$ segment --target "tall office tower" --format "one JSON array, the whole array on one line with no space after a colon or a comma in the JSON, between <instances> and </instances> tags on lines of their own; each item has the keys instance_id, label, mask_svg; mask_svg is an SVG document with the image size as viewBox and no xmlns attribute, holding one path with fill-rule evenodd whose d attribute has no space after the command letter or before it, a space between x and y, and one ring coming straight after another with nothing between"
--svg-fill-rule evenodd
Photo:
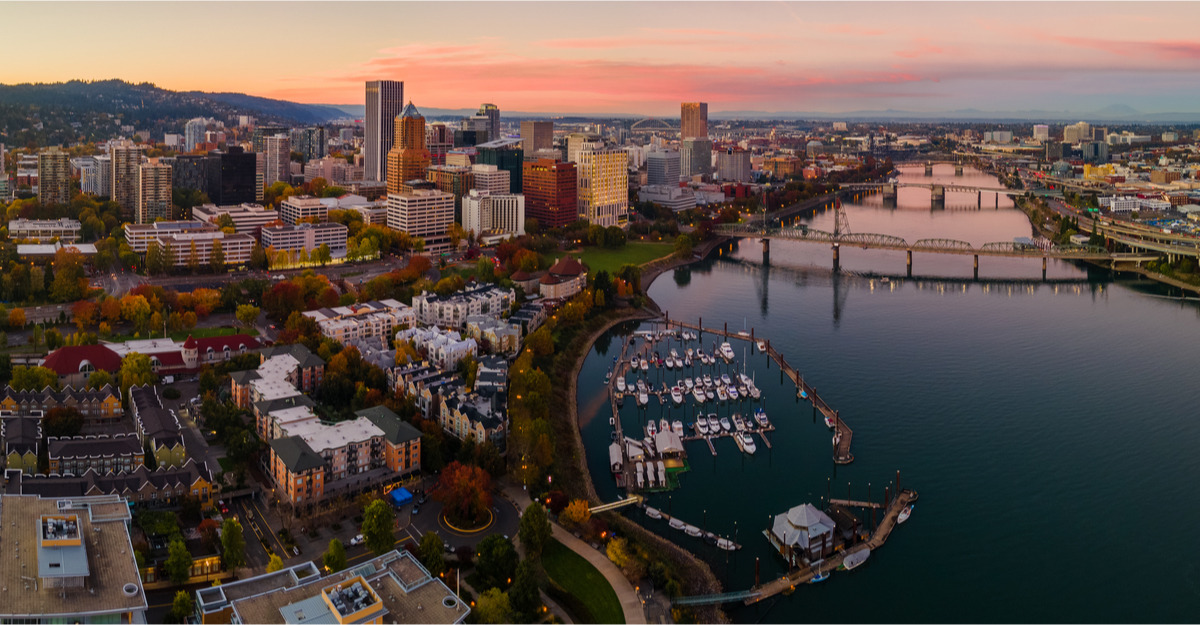
<instances>
[{"instance_id":1,"label":"tall office tower","mask_svg":"<svg viewBox=\"0 0 1200 625\"><path fill-rule=\"evenodd\" d=\"M603 148L604 143L600 135L589 133L570 133L567 138L567 160L570 162L577 162L578 153L585 149L593 150Z\"/></svg>"},{"instance_id":2,"label":"tall office tower","mask_svg":"<svg viewBox=\"0 0 1200 625\"><path fill-rule=\"evenodd\" d=\"M378 181L387 181L387 157L394 143L395 121L404 107L403 81L371 81L366 83L366 104L365 137L363 152L365 166L364 179Z\"/></svg>"},{"instance_id":3,"label":"tall office tower","mask_svg":"<svg viewBox=\"0 0 1200 625\"><path fill-rule=\"evenodd\" d=\"M681 104L681 138L708 138L707 103L701 102L686 102Z\"/></svg>"},{"instance_id":4,"label":"tall office tower","mask_svg":"<svg viewBox=\"0 0 1200 625\"><path fill-rule=\"evenodd\" d=\"M56 204L66 204L70 202L70 191L71 171L69 154L56 145L38 153L37 158L38 184L38 201L44 206Z\"/></svg>"},{"instance_id":5,"label":"tall office tower","mask_svg":"<svg viewBox=\"0 0 1200 625\"><path fill-rule=\"evenodd\" d=\"M426 126L426 147L430 153L431 165L446 165L446 155L450 150L454 148L454 137L453 132L445 123L439 122L435 122Z\"/></svg>"},{"instance_id":6,"label":"tall office tower","mask_svg":"<svg viewBox=\"0 0 1200 625\"><path fill-rule=\"evenodd\" d=\"M577 200L577 177L575 164L551 159L540 159L536 161L525 161L523 171L523 191L526 198L526 214L531 218L536 219L542 228L546 229L565 226L577 220L579 215L579 208Z\"/></svg>"},{"instance_id":7,"label":"tall office tower","mask_svg":"<svg viewBox=\"0 0 1200 625\"><path fill-rule=\"evenodd\" d=\"M137 211L136 223L141 224L153 223L158 219L171 219L170 211L172 203L172 167L156 159L152 159L150 162L139 166Z\"/></svg>"},{"instance_id":8,"label":"tall office tower","mask_svg":"<svg viewBox=\"0 0 1200 625\"><path fill-rule=\"evenodd\" d=\"M417 179L424 180L431 159L425 144L425 119L410 101L403 111L395 120L393 145L387 156L387 188L389 194L400 193L405 182Z\"/></svg>"},{"instance_id":9,"label":"tall office tower","mask_svg":"<svg viewBox=\"0 0 1200 625\"><path fill-rule=\"evenodd\" d=\"M290 178L290 160L291 146L289 137L282 134L264 138L263 181L264 188L278 181L288 182Z\"/></svg>"},{"instance_id":10,"label":"tall office tower","mask_svg":"<svg viewBox=\"0 0 1200 625\"><path fill-rule=\"evenodd\" d=\"M471 189L475 188L473 167L450 165L431 165L426 169L425 180L430 183L437 189L454 195L455 201L455 221L461 221L461 205L462 199ZM407 189L412 188L411 181L407 181L403 186ZM505 186L503 190L507 192L507 180L505 180Z\"/></svg>"},{"instance_id":11,"label":"tall office tower","mask_svg":"<svg viewBox=\"0 0 1200 625\"><path fill-rule=\"evenodd\" d=\"M703 175L708 176L712 174L712 140L705 138L690 138L682 140L681 153L681 174L686 177L697 175Z\"/></svg>"},{"instance_id":12,"label":"tall office tower","mask_svg":"<svg viewBox=\"0 0 1200 625\"><path fill-rule=\"evenodd\" d=\"M647 185L670 185L677 186L681 176L681 161L679 152L671 151L652 151L647 156Z\"/></svg>"},{"instance_id":13,"label":"tall office tower","mask_svg":"<svg viewBox=\"0 0 1200 625\"><path fill-rule=\"evenodd\" d=\"M172 188L189 189L195 189L207 195L212 199L213 189L219 183L220 169L218 156L184 154L175 158L172 163Z\"/></svg>"},{"instance_id":14,"label":"tall office tower","mask_svg":"<svg viewBox=\"0 0 1200 625\"><path fill-rule=\"evenodd\" d=\"M390 229L404 232L425 239L425 252L435 253L449 249L449 239L445 234L450 225L454 222L455 203L453 194L434 189L415 189L393 194L389 193L387 197L387 225Z\"/></svg>"},{"instance_id":15,"label":"tall office tower","mask_svg":"<svg viewBox=\"0 0 1200 625\"><path fill-rule=\"evenodd\" d=\"M522 149L518 147L522 141L518 139L505 139L496 141L491 141L477 146L478 156L476 162L480 164L494 165L501 169L506 170L510 173L509 182L510 186L509 193L520 193L522 188L521 178L524 158Z\"/></svg>"},{"instance_id":16,"label":"tall office tower","mask_svg":"<svg viewBox=\"0 0 1200 625\"><path fill-rule=\"evenodd\" d=\"M185 151L190 152L196 149L197 145L205 142L205 134L207 127L207 121L203 118L195 118L185 123Z\"/></svg>"},{"instance_id":17,"label":"tall office tower","mask_svg":"<svg viewBox=\"0 0 1200 625\"><path fill-rule=\"evenodd\" d=\"M752 181L750 152L737 148L732 147L718 153L718 177L723 181L748 182Z\"/></svg>"},{"instance_id":18,"label":"tall office tower","mask_svg":"<svg viewBox=\"0 0 1200 625\"><path fill-rule=\"evenodd\" d=\"M218 205L235 205L254 202L262 189L255 189L257 175L255 154L246 152L240 147L234 146L228 148L226 152L219 154L219 184L215 185L209 195L211 200Z\"/></svg>"},{"instance_id":19,"label":"tall office tower","mask_svg":"<svg viewBox=\"0 0 1200 625\"><path fill-rule=\"evenodd\" d=\"M1033 139L1039 141L1044 142L1049 139L1049 129L1048 125L1042 124L1033 125Z\"/></svg>"},{"instance_id":20,"label":"tall office tower","mask_svg":"<svg viewBox=\"0 0 1200 625\"><path fill-rule=\"evenodd\" d=\"M140 149L130 140L121 140L110 144L110 149L112 180L110 187L111 193L111 199L121 207L122 216L129 218L136 216L138 192L138 169L142 155Z\"/></svg>"},{"instance_id":21,"label":"tall office tower","mask_svg":"<svg viewBox=\"0 0 1200 625\"><path fill-rule=\"evenodd\" d=\"M489 141L502 139L500 119L500 110L496 105L489 103L483 103L476 115L486 117L488 121L488 126L487 126Z\"/></svg>"},{"instance_id":22,"label":"tall office tower","mask_svg":"<svg viewBox=\"0 0 1200 625\"><path fill-rule=\"evenodd\" d=\"M326 153L326 142L325 129L321 127L312 127L294 130L291 134L293 150L303 154L305 162L322 158Z\"/></svg>"},{"instance_id":23,"label":"tall office tower","mask_svg":"<svg viewBox=\"0 0 1200 625\"><path fill-rule=\"evenodd\" d=\"M266 139L280 134L284 134L288 132L288 128L283 126L257 126L251 134L251 143L252 151L256 153L263 153L266 149Z\"/></svg>"},{"instance_id":24,"label":"tall office tower","mask_svg":"<svg viewBox=\"0 0 1200 625\"><path fill-rule=\"evenodd\" d=\"M550 121L522 121L520 127L523 148L526 160L534 160L533 155L539 150L553 148L553 131L554 123Z\"/></svg>"},{"instance_id":25,"label":"tall office tower","mask_svg":"<svg viewBox=\"0 0 1200 625\"><path fill-rule=\"evenodd\" d=\"M628 156L623 150L611 148L582 149L577 155L577 179L579 215L593 224L603 226L624 225L627 220L628 196Z\"/></svg>"},{"instance_id":26,"label":"tall office tower","mask_svg":"<svg viewBox=\"0 0 1200 625\"><path fill-rule=\"evenodd\" d=\"M468 129L461 128L454 131L453 136L454 147L473 147L477 145L488 141L488 131L485 129L473 129L473 125L464 122Z\"/></svg>"},{"instance_id":27,"label":"tall office tower","mask_svg":"<svg viewBox=\"0 0 1200 625\"><path fill-rule=\"evenodd\" d=\"M1081 121L1075 124L1069 125L1064 128L1063 138L1063 142L1073 144L1090 140L1092 136L1091 127L1089 123Z\"/></svg>"}]
</instances>

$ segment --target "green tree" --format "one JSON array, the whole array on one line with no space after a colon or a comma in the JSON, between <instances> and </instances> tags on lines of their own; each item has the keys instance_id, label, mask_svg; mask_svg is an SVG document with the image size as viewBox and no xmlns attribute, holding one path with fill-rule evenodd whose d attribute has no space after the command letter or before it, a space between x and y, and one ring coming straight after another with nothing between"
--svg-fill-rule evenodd
<instances>
[{"instance_id":1,"label":"green tree","mask_svg":"<svg viewBox=\"0 0 1200 625\"><path fill-rule=\"evenodd\" d=\"M168 555L164 565L166 572L173 583L177 584L181 584L187 581L190 576L190 571L193 559L184 542L181 538L177 538L169 544Z\"/></svg>"},{"instance_id":2,"label":"green tree","mask_svg":"<svg viewBox=\"0 0 1200 625\"><path fill-rule=\"evenodd\" d=\"M90 389L100 389L107 385L112 384L112 376L109 372L102 370L96 370L89 375L87 379L87 387Z\"/></svg>"},{"instance_id":3,"label":"green tree","mask_svg":"<svg viewBox=\"0 0 1200 625\"><path fill-rule=\"evenodd\" d=\"M525 509L520 519L518 536L525 551L525 557L539 561L544 545L552 533L552 528L547 517L545 509L540 503L535 501Z\"/></svg>"},{"instance_id":4,"label":"green tree","mask_svg":"<svg viewBox=\"0 0 1200 625\"><path fill-rule=\"evenodd\" d=\"M242 531L242 527L236 518L227 518L222 524L222 532L221 539L224 565L229 571L245 565L245 541Z\"/></svg>"},{"instance_id":5,"label":"green tree","mask_svg":"<svg viewBox=\"0 0 1200 625\"><path fill-rule=\"evenodd\" d=\"M59 302L73 302L82 298L85 292L86 282L84 278L83 259L82 255L73 248L61 248L56 253L53 265L54 269L54 278L52 282L50 295L53 300Z\"/></svg>"},{"instance_id":6,"label":"green tree","mask_svg":"<svg viewBox=\"0 0 1200 625\"><path fill-rule=\"evenodd\" d=\"M248 304L242 304L237 307L235 315L239 322L247 328L252 328L259 315L260 311L259 307Z\"/></svg>"},{"instance_id":7,"label":"green tree","mask_svg":"<svg viewBox=\"0 0 1200 625\"><path fill-rule=\"evenodd\" d=\"M476 569L480 582L479 588L507 588L515 572L518 562L518 555L511 541L500 535L490 535L482 540L477 547Z\"/></svg>"},{"instance_id":8,"label":"green tree","mask_svg":"<svg viewBox=\"0 0 1200 625\"><path fill-rule=\"evenodd\" d=\"M146 272L150 275L156 275L161 274L164 270L166 261L164 252L157 240L148 241L145 259Z\"/></svg>"},{"instance_id":9,"label":"green tree","mask_svg":"<svg viewBox=\"0 0 1200 625\"><path fill-rule=\"evenodd\" d=\"M515 622L511 604L509 596L498 589L492 588L480 594L473 612L478 623L495 623L499 624Z\"/></svg>"},{"instance_id":10,"label":"green tree","mask_svg":"<svg viewBox=\"0 0 1200 625\"><path fill-rule=\"evenodd\" d=\"M214 240L210 254L210 267L214 273L219 273L225 270L225 255L221 241L218 240Z\"/></svg>"},{"instance_id":11,"label":"green tree","mask_svg":"<svg viewBox=\"0 0 1200 625\"><path fill-rule=\"evenodd\" d=\"M528 557L517 566L513 583L507 592L510 599L512 609L516 612L514 622L530 623L535 622L538 611L542 605L540 595L537 568L533 560Z\"/></svg>"},{"instance_id":12,"label":"green tree","mask_svg":"<svg viewBox=\"0 0 1200 625\"><path fill-rule=\"evenodd\" d=\"M276 554L271 554L269 560L266 570L267 573L275 572L284 569L284 564L282 558Z\"/></svg>"},{"instance_id":13,"label":"green tree","mask_svg":"<svg viewBox=\"0 0 1200 625\"><path fill-rule=\"evenodd\" d=\"M151 362L149 357L136 351L122 358L121 365L117 375L122 396L126 396L129 388L133 386L139 386L156 383L158 376L153 371Z\"/></svg>"},{"instance_id":14,"label":"green tree","mask_svg":"<svg viewBox=\"0 0 1200 625\"><path fill-rule=\"evenodd\" d=\"M266 269L268 264L268 256L266 251L262 246L257 243L255 243L251 251L250 259L249 263L251 268L260 269Z\"/></svg>"},{"instance_id":15,"label":"green tree","mask_svg":"<svg viewBox=\"0 0 1200 625\"><path fill-rule=\"evenodd\" d=\"M332 261L331 252L328 244L323 244L314 251L312 256L312 260L318 263L322 266L324 266Z\"/></svg>"},{"instance_id":16,"label":"green tree","mask_svg":"<svg viewBox=\"0 0 1200 625\"><path fill-rule=\"evenodd\" d=\"M435 576L440 575L445 569L444 544L441 538L435 532L427 532L421 536L418 551L418 557L421 562L430 573Z\"/></svg>"},{"instance_id":17,"label":"green tree","mask_svg":"<svg viewBox=\"0 0 1200 625\"><path fill-rule=\"evenodd\" d=\"M337 537L330 540L327 551L323 554L322 559L323 564L328 571L332 573L343 570L347 564L347 558L345 548L342 542Z\"/></svg>"},{"instance_id":18,"label":"green tree","mask_svg":"<svg viewBox=\"0 0 1200 625\"><path fill-rule=\"evenodd\" d=\"M199 256L197 247L195 241L191 241L190 244L189 253L187 261L187 266L190 273L194 274L198 271L199 265Z\"/></svg>"},{"instance_id":19,"label":"green tree","mask_svg":"<svg viewBox=\"0 0 1200 625\"><path fill-rule=\"evenodd\" d=\"M693 253L694 242L690 236L686 234L681 234L676 239L674 245L674 252L677 257L682 258L690 258Z\"/></svg>"},{"instance_id":20,"label":"green tree","mask_svg":"<svg viewBox=\"0 0 1200 625\"><path fill-rule=\"evenodd\" d=\"M183 622L187 617L192 615L194 611L194 601L191 592L182 590L176 592L172 604L170 615L175 622Z\"/></svg>"},{"instance_id":21,"label":"green tree","mask_svg":"<svg viewBox=\"0 0 1200 625\"><path fill-rule=\"evenodd\" d=\"M30 367L22 365L13 367L12 372L11 386L17 390L25 390L40 391L48 387L57 388L57 375L53 370L43 367Z\"/></svg>"},{"instance_id":22,"label":"green tree","mask_svg":"<svg viewBox=\"0 0 1200 625\"><path fill-rule=\"evenodd\" d=\"M365 509L362 529L366 545L377 556L392 550L395 544L394 527L395 519L394 512L390 506L382 500L375 500Z\"/></svg>"}]
</instances>

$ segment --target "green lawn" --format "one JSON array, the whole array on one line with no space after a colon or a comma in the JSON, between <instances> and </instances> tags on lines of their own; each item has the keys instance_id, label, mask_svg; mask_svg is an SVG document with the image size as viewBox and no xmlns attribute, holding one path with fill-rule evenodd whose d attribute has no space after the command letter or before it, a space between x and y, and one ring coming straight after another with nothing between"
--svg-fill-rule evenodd
<instances>
[{"instance_id":1,"label":"green lawn","mask_svg":"<svg viewBox=\"0 0 1200 625\"><path fill-rule=\"evenodd\" d=\"M549 579L565 590L570 596L579 601L576 607L586 610L589 614L572 614L578 622L599 623L625 623L623 611L615 592L603 575L585 559L554 539L550 539L544 546L542 557L542 563Z\"/></svg>"},{"instance_id":2,"label":"green lawn","mask_svg":"<svg viewBox=\"0 0 1200 625\"><path fill-rule=\"evenodd\" d=\"M674 252L674 244L672 240L664 242L630 242L620 248L607 248L592 246L583 248L581 259L589 267L589 273L593 274L601 270L605 270L614 275L623 264L643 264L669 255ZM564 254L559 253L553 255L555 260Z\"/></svg>"}]
</instances>

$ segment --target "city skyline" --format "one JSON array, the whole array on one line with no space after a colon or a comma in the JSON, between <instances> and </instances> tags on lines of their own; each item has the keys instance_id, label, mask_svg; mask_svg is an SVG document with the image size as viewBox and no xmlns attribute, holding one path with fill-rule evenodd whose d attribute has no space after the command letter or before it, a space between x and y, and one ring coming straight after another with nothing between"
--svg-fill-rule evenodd
<instances>
[{"instance_id":1,"label":"city skyline","mask_svg":"<svg viewBox=\"0 0 1200 625\"><path fill-rule=\"evenodd\" d=\"M408 99L426 107L467 108L494 101L502 110L678 115L680 101L707 101L711 111L839 111L895 109L926 112L968 108L1093 110L1126 105L1148 113L1198 111L1200 46L1188 30L1200 17L1200 6L1183 3L1023 3L1016 6L996 3L637 3L454 3L313 3L288 4L160 3L5 3L0 12L9 28L13 62L0 67L0 84L119 78L176 90L229 91L306 103L361 104L366 80L404 80ZM147 54L147 37L101 38L96 34L130 29L145 34L170 31L191 20L220 20L232 34L236 24L272 23L285 5L290 27L273 37L196 36L206 44L200 58L194 46L162 45ZM245 60L271 57L283 40L321 41L329 41L302 63L283 68ZM336 36L339 22L347 28L369 13L372 22L397 26L386 32L359 32L344 40ZM475 16L448 30L421 27L465 14ZM55 42L56 54L43 54L47 40ZM73 19L58 19L66 8Z\"/></svg>"}]
</instances>

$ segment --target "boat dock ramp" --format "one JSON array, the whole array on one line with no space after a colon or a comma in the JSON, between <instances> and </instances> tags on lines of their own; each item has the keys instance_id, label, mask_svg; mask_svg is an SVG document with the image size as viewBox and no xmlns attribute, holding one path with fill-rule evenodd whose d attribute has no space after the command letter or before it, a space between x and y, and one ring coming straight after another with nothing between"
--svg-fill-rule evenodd
<instances>
[{"instance_id":1,"label":"boat dock ramp","mask_svg":"<svg viewBox=\"0 0 1200 625\"><path fill-rule=\"evenodd\" d=\"M671 528L681 531L690 536L700 538L713 545L723 550L730 551L741 549L741 545L732 540L699 528L667 513L649 506L643 506L643 511L651 519L666 521Z\"/></svg>"},{"instance_id":2,"label":"boat dock ramp","mask_svg":"<svg viewBox=\"0 0 1200 625\"><path fill-rule=\"evenodd\" d=\"M782 373L796 385L798 397L809 400L812 404L815 413L820 412L827 422L833 424L833 453L835 464L847 464L853 462L854 457L850 450L853 433L837 411L831 408L825 400L820 397L815 389L805 381L800 372L789 364L781 353L773 347L769 339L761 338L763 344L770 359L776 362ZM698 332L701 338L706 333L729 339L745 340L754 345L761 340L755 337L754 330L730 332L727 325L722 328L704 328L700 318L695 324L671 319L665 314L664 319L667 329L675 328Z\"/></svg>"}]
</instances>

